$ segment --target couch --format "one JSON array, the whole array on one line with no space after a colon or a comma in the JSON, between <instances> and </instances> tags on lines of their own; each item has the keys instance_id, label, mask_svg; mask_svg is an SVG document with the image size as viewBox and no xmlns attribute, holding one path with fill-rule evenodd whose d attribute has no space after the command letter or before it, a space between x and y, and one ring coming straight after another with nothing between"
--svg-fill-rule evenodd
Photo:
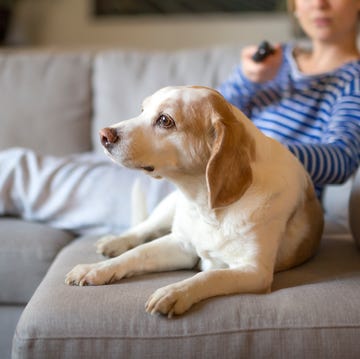
<instances>
[{"instance_id":1,"label":"couch","mask_svg":"<svg viewBox=\"0 0 360 359\"><path fill-rule=\"evenodd\" d=\"M3 215L0 220L0 358L28 358L295 358L360 358L360 254L355 244L359 240L360 180L360 174L342 185L327 187L323 203L326 213L326 227L320 249L313 259L294 269L276 274L271 294L262 295L248 294L213 298L197 304L186 315L170 319L146 314L144 308L147 297L158 287L194 275L190 270L139 276L110 285L98 287L72 287L64 285L64 275L76 264L102 260L93 247L98 235L79 236L69 231L50 226L46 223ZM138 114L142 99L162 86L182 84L196 84L215 87L224 80L238 60L240 46L232 45L216 48L183 50L167 53L123 50L104 51L67 51L53 50L1 51L0 56L0 150L12 147L31 148L39 153L59 156L90 151L102 154L97 133L100 128ZM129 187L119 183L118 191L129 192ZM119 218L122 228L129 226L128 219ZM123 202L126 211L130 211L128 200Z\"/></svg>"}]
</instances>

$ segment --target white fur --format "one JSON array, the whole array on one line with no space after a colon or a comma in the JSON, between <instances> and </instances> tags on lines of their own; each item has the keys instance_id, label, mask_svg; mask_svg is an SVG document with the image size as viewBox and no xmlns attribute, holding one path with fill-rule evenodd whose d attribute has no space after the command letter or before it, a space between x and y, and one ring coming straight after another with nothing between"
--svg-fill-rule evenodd
<instances>
[{"instance_id":1,"label":"white fur","mask_svg":"<svg viewBox=\"0 0 360 359\"><path fill-rule=\"evenodd\" d=\"M144 193L141 187L139 178L138 180L137 178L134 183L132 188L131 201L131 206L132 210L131 217L131 227L133 227L142 222L148 217L148 212L146 204L146 198Z\"/></svg>"},{"instance_id":2,"label":"white fur","mask_svg":"<svg viewBox=\"0 0 360 359\"><path fill-rule=\"evenodd\" d=\"M271 286L274 270L297 264L297 249L308 238L317 242L321 233L322 213L316 199L309 200L307 193L310 181L303 167L291 153L277 142L265 136L238 110L228 104L223 106L243 125L246 136L254 143L250 161L252 177L251 184L239 198L223 207L211 208L209 201L210 183L206 172L216 143L212 135L219 109L215 102L224 103L221 95L207 88L178 87L162 89L144 101L143 111L139 117L111 126L119 133L119 140L107 148L108 155L115 161L131 168L153 166L154 170L148 174L157 178L164 177L174 182L179 189L165 199L147 219L120 236L101 239L97 244L98 252L116 257L99 263L76 266L67 276L65 283L79 285L100 285L141 273L199 267L202 271L187 280L161 288L152 295L146 305L146 311L153 313L157 312L170 315L183 313L195 303L208 297L233 293L257 292L268 292ZM157 126L157 120L161 114L170 115L177 127L167 129ZM230 167L229 172L221 174L225 179L233 174Z\"/></svg>"}]
</instances>

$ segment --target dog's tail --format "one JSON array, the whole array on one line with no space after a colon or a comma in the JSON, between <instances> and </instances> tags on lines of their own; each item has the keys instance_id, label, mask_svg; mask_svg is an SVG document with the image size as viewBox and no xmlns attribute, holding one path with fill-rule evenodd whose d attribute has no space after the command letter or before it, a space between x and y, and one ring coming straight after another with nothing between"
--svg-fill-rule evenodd
<instances>
[{"instance_id":1,"label":"dog's tail","mask_svg":"<svg viewBox=\"0 0 360 359\"><path fill-rule=\"evenodd\" d=\"M144 192L141 186L139 177L134 182L133 187L132 185L131 202L131 226L134 226L142 222L148 217L148 213L146 197Z\"/></svg>"}]
</instances>

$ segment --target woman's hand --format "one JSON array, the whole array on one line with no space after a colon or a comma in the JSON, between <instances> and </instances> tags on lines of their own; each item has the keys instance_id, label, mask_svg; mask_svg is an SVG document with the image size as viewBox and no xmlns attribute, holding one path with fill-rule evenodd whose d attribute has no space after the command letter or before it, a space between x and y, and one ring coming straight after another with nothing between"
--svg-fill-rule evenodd
<instances>
[{"instance_id":1,"label":"woman's hand","mask_svg":"<svg viewBox=\"0 0 360 359\"><path fill-rule=\"evenodd\" d=\"M251 58L257 50L257 46L248 46L243 49L241 53L241 57L242 69L244 74L246 78L253 82L258 83L262 83L271 80L276 76L281 65L282 59L282 47L278 44L274 46L274 52L267 57L261 62L256 62Z\"/></svg>"}]
</instances>

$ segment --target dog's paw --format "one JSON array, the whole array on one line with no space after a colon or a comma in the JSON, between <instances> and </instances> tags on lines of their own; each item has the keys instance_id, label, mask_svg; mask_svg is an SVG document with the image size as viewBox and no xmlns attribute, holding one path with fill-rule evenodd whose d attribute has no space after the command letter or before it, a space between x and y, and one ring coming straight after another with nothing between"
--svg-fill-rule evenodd
<instances>
[{"instance_id":1,"label":"dog's paw","mask_svg":"<svg viewBox=\"0 0 360 359\"><path fill-rule=\"evenodd\" d=\"M159 289L154 292L150 297L145 306L146 311L151 314L159 313L165 315L167 315L169 319L174 315L180 315L187 311L191 307L193 303L191 296L187 288L180 283L175 283Z\"/></svg>"},{"instance_id":2,"label":"dog's paw","mask_svg":"<svg viewBox=\"0 0 360 359\"><path fill-rule=\"evenodd\" d=\"M97 249L96 252L105 256L110 257L114 257L118 256L123 253L136 246L133 242L131 236L125 236L127 235L120 236L112 235L108 235L101 238L97 241L95 245Z\"/></svg>"},{"instance_id":3,"label":"dog's paw","mask_svg":"<svg viewBox=\"0 0 360 359\"><path fill-rule=\"evenodd\" d=\"M109 266L105 266L101 263L97 263L93 264L80 264L76 266L66 275L65 279L65 283L69 285L85 286L90 285L99 285L108 284L118 279L115 272Z\"/></svg>"}]
</instances>

